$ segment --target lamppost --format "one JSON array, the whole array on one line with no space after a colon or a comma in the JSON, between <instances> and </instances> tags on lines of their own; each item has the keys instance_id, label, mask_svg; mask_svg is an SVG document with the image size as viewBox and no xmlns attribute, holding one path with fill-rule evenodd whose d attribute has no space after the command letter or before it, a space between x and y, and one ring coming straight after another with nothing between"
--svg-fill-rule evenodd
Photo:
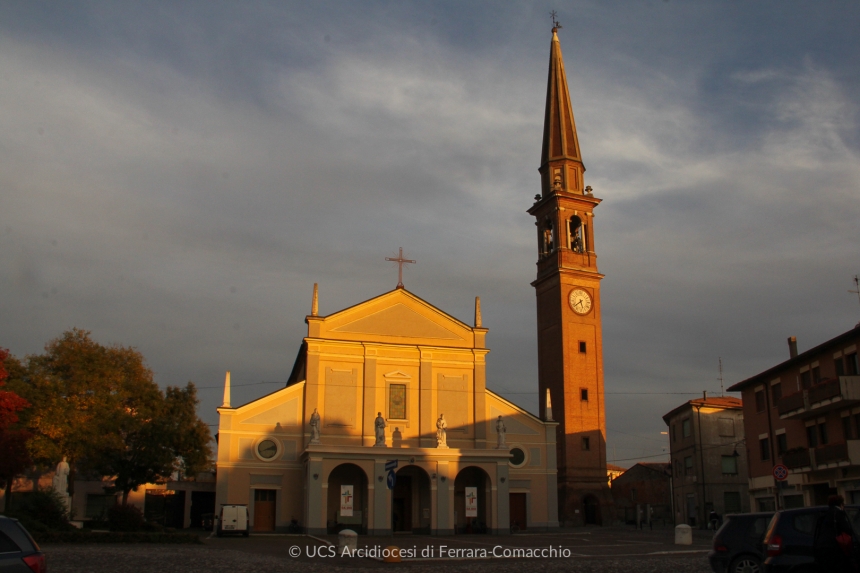
<instances>
[{"instance_id":1,"label":"lamppost","mask_svg":"<svg viewBox=\"0 0 860 573\"><path fill-rule=\"evenodd\" d=\"M660 431L661 435L667 436L669 460L669 480L670 506L674 526L676 523L675 506L674 502L675 496L673 485L673 464L671 452L671 440L668 431Z\"/></svg>"}]
</instances>

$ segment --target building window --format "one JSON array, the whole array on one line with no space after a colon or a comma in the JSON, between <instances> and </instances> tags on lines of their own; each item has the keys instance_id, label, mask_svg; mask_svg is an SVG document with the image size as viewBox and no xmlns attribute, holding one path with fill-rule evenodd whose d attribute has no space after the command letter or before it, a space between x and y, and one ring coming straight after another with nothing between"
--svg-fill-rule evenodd
<instances>
[{"instance_id":1,"label":"building window","mask_svg":"<svg viewBox=\"0 0 860 573\"><path fill-rule=\"evenodd\" d=\"M755 398L756 412L763 412L765 409L765 400L764 391L760 390L755 392Z\"/></svg>"},{"instance_id":2,"label":"building window","mask_svg":"<svg viewBox=\"0 0 860 573\"><path fill-rule=\"evenodd\" d=\"M510 465L516 467L522 466L526 460L526 456L524 451L520 448L512 448L511 453L512 457L510 461Z\"/></svg>"},{"instance_id":3,"label":"building window","mask_svg":"<svg viewBox=\"0 0 860 573\"><path fill-rule=\"evenodd\" d=\"M726 514L735 513L739 513L742 511L741 506L741 497L740 492L724 492L724 511Z\"/></svg>"},{"instance_id":4,"label":"building window","mask_svg":"<svg viewBox=\"0 0 860 573\"><path fill-rule=\"evenodd\" d=\"M587 349L587 345L585 341L580 341L579 344L579 352L583 354L585 354Z\"/></svg>"},{"instance_id":5,"label":"building window","mask_svg":"<svg viewBox=\"0 0 860 573\"><path fill-rule=\"evenodd\" d=\"M772 407L776 407L778 402L782 398L781 387L781 383L776 383L771 386L772 402Z\"/></svg>"},{"instance_id":6,"label":"building window","mask_svg":"<svg viewBox=\"0 0 860 573\"><path fill-rule=\"evenodd\" d=\"M847 416L841 417L844 440L848 440L852 439L851 417Z\"/></svg>"},{"instance_id":7,"label":"building window","mask_svg":"<svg viewBox=\"0 0 860 573\"><path fill-rule=\"evenodd\" d=\"M818 424L818 429L819 441L820 445L825 445L829 443L827 430L826 423L822 422Z\"/></svg>"},{"instance_id":8,"label":"building window","mask_svg":"<svg viewBox=\"0 0 860 573\"><path fill-rule=\"evenodd\" d=\"M808 447L813 448L818 447L818 438L815 424L806 427L807 439L808 443Z\"/></svg>"},{"instance_id":9,"label":"building window","mask_svg":"<svg viewBox=\"0 0 860 573\"><path fill-rule=\"evenodd\" d=\"M860 439L860 414L856 414L853 416L854 420L854 426L855 434L853 435L857 436L857 439Z\"/></svg>"},{"instance_id":10,"label":"building window","mask_svg":"<svg viewBox=\"0 0 860 573\"><path fill-rule=\"evenodd\" d=\"M682 422L682 434L683 438L690 437L691 433L691 422L689 418L688 419L684 419Z\"/></svg>"},{"instance_id":11,"label":"building window","mask_svg":"<svg viewBox=\"0 0 860 573\"><path fill-rule=\"evenodd\" d=\"M737 475L738 471L737 464L737 457L733 455L722 455L721 460L722 474Z\"/></svg>"},{"instance_id":12,"label":"building window","mask_svg":"<svg viewBox=\"0 0 860 573\"><path fill-rule=\"evenodd\" d=\"M837 376L842 376L845 374L844 369L844 365L843 358L840 356L839 358L835 358L834 361L835 371Z\"/></svg>"},{"instance_id":13,"label":"building window","mask_svg":"<svg viewBox=\"0 0 860 573\"><path fill-rule=\"evenodd\" d=\"M105 519L107 514L107 510L116 503L116 495L91 494L87 494L86 499L86 504L85 517L93 519Z\"/></svg>"},{"instance_id":14,"label":"building window","mask_svg":"<svg viewBox=\"0 0 860 573\"><path fill-rule=\"evenodd\" d=\"M820 373L820 369L817 365L811 369L812 377L812 383L813 385L817 384L821 382Z\"/></svg>"},{"instance_id":15,"label":"building window","mask_svg":"<svg viewBox=\"0 0 860 573\"><path fill-rule=\"evenodd\" d=\"M685 475L692 475L693 473L693 460L692 456L687 456L684 460L685 469L684 471Z\"/></svg>"},{"instance_id":16,"label":"building window","mask_svg":"<svg viewBox=\"0 0 860 573\"><path fill-rule=\"evenodd\" d=\"M777 444L777 452L780 457L786 452L788 448L787 443L787 435L784 433L776 436Z\"/></svg>"},{"instance_id":17,"label":"building window","mask_svg":"<svg viewBox=\"0 0 860 573\"><path fill-rule=\"evenodd\" d=\"M389 413L388 418L391 419L401 420L406 419L406 384L389 384Z\"/></svg>"},{"instance_id":18,"label":"building window","mask_svg":"<svg viewBox=\"0 0 860 573\"><path fill-rule=\"evenodd\" d=\"M763 462L770 459L770 453L769 438L763 438L759 440L760 446L760 458Z\"/></svg>"},{"instance_id":19,"label":"building window","mask_svg":"<svg viewBox=\"0 0 860 573\"><path fill-rule=\"evenodd\" d=\"M845 374L849 376L854 376L858 375L858 362L857 353L853 351L853 353L845 355Z\"/></svg>"},{"instance_id":20,"label":"building window","mask_svg":"<svg viewBox=\"0 0 860 573\"><path fill-rule=\"evenodd\" d=\"M587 451L591 450L590 449L590 438L588 437L582 437L582 450Z\"/></svg>"},{"instance_id":21,"label":"building window","mask_svg":"<svg viewBox=\"0 0 860 573\"><path fill-rule=\"evenodd\" d=\"M581 391L581 400L584 401L588 401L588 389L586 388L582 388Z\"/></svg>"},{"instance_id":22,"label":"building window","mask_svg":"<svg viewBox=\"0 0 860 573\"><path fill-rule=\"evenodd\" d=\"M801 385L802 389L808 389L811 385L811 375L808 369L807 371L801 373L800 375Z\"/></svg>"}]
</instances>

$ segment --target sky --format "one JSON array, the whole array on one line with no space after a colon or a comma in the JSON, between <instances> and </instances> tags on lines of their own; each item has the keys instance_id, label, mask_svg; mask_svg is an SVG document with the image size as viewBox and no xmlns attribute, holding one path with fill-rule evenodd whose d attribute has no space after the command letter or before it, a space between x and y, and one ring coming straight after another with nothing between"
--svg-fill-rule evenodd
<instances>
[{"instance_id":1,"label":"sky","mask_svg":"<svg viewBox=\"0 0 860 573\"><path fill-rule=\"evenodd\" d=\"M704 391L720 393L719 360L725 388L788 358L787 336L797 336L800 352L850 329L860 320L853 279L860 271L860 3L771 1L377 2L217 2L0 2L0 346L23 358L73 327L89 330L97 342L138 348L161 386L195 383L200 390L200 416L215 425L225 370L232 372L234 406L265 395L286 382L306 329L314 282L319 284L320 314L330 314L395 288L398 247L418 263L403 270L406 289L471 325L475 296L480 296L488 346L488 387L531 411L537 412L537 362L534 281L538 242L529 208L540 189L538 176L551 30L550 10L555 10L588 184L603 202L595 211L595 245L600 273L609 461L622 465L667 459L662 415Z\"/></svg>"}]
</instances>

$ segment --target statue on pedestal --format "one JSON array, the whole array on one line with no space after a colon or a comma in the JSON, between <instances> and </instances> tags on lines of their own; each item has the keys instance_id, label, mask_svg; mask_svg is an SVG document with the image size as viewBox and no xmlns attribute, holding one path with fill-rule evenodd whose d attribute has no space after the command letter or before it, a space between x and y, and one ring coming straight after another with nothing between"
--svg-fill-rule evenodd
<instances>
[{"instance_id":1,"label":"statue on pedestal","mask_svg":"<svg viewBox=\"0 0 860 573\"><path fill-rule=\"evenodd\" d=\"M507 449L506 440L506 427L504 423L501 415L499 415L496 422L497 440L497 449Z\"/></svg>"},{"instance_id":2,"label":"statue on pedestal","mask_svg":"<svg viewBox=\"0 0 860 573\"><path fill-rule=\"evenodd\" d=\"M385 433L386 423L380 412L378 412L378 415L375 421L375 431L376 441L373 447L386 447L385 440Z\"/></svg>"},{"instance_id":3,"label":"statue on pedestal","mask_svg":"<svg viewBox=\"0 0 860 573\"><path fill-rule=\"evenodd\" d=\"M67 512L70 508L70 496L68 492L68 478L70 474L70 467L65 456L63 456L62 461L58 463L52 482L52 489L63 499Z\"/></svg>"},{"instance_id":4,"label":"statue on pedestal","mask_svg":"<svg viewBox=\"0 0 860 573\"><path fill-rule=\"evenodd\" d=\"M447 423L444 418L444 414L440 414L440 416L436 423L437 431L437 448L448 448L447 443Z\"/></svg>"},{"instance_id":5,"label":"statue on pedestal","mask_svg":"<svg viewBox=\"0 0 860 573\"><path fill-rule=\"evenodd\" d=\"M321 419L319 414L316 408L315 408L311 416L310 421L310 433L311 435L310 444L320 444L320 431Z\"/></svg>"}]
</instances>

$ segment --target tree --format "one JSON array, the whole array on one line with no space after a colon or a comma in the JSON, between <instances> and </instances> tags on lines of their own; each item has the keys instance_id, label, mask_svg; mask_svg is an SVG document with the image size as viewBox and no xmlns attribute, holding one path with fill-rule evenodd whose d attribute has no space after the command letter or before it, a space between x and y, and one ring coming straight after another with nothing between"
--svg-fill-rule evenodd
<instances>
[{"instance_id":1,"label":"tree","mask_svg":"<svg viewBox=\"0 0 860 573\"><path fill-rule=\"evenodd\" d=\"M168 389L167 396L160 390L140 353L133 349L120 346L105 347L92 340L88 331L74 329L47 343L44 355L28 356L25 378L26 394L36 406L26 422L34 435L30 442L30 450L36 460L50 466L66 455L71 468L70 490L77 470L90 475L114 477L117 490L122 492L125 504L129 492L140 485L165 479L187 459L194 465L201 456L207 459L210 455L208 427L201 423L193 410L197 403L193 383L184 390ZM169 430L174 429L197 431L199 424L206 430L196 440ZM184 393L185 409L177 408L169 397L174 391ZM172 420L175 411L186 416L181 420ZM190 398L190 414L186 404Z\"/></svg>"},{"instance_id":2,"label":"tree","mask_svg":"<svg viewBox=\"0 0 860 573\"><path fill-rule=\"evenodd\" d=\"M27 442L31 435L28 431L12 427L20 420L18 414L31 404L14 392L0 389L0 487L5 488L5 506L4 510L7 514L11 508L11 489L15 478L25 472L32 464L27 448ZM7 362L12 366L20 366L6 349L0 348L0 387L4 387L8 378Z\"/></svg>"}]
</instances>

